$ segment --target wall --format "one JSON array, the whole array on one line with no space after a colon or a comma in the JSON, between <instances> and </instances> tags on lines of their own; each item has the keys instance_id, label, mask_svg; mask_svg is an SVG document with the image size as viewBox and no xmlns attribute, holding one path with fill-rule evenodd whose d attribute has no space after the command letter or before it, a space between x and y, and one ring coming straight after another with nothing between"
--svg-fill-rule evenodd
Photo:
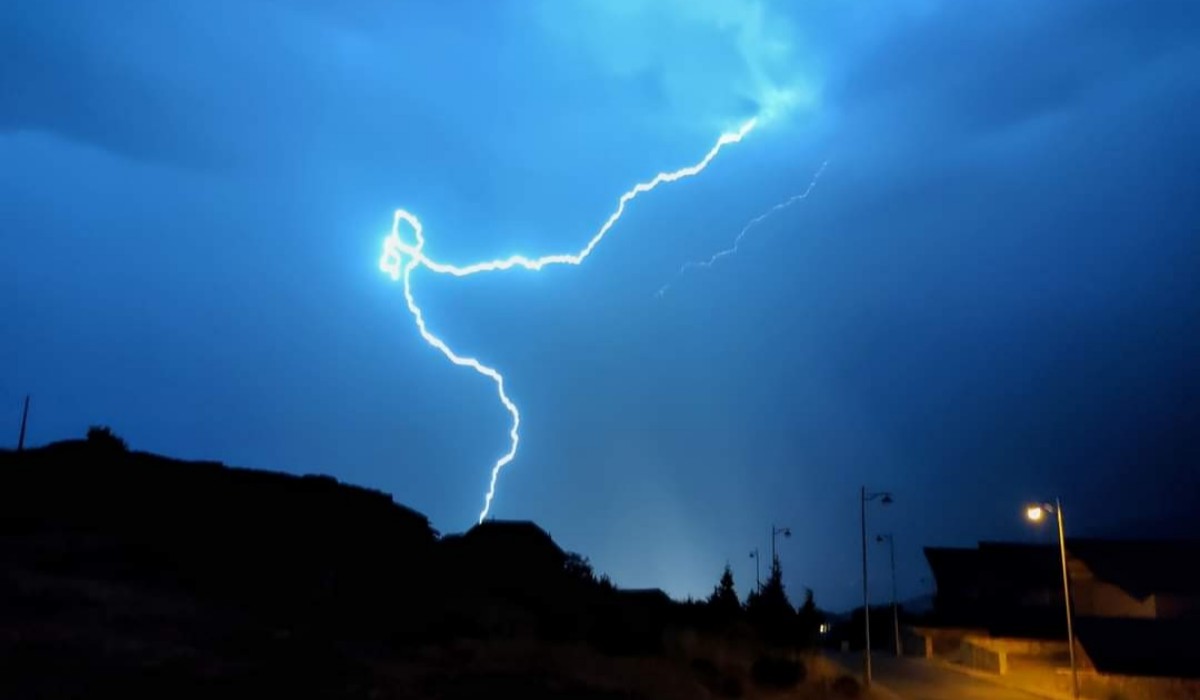
<instances>
[{"instance_id":1,"label":"wall","mask_svg":"<svg viewBox=\"0 0 1200 700\"><path fill-rule=\"evenodd\" d=\"M1156 618L1156 597L1152 595L1143 600L1139 600L1113 584L1095 579L1089 576L1081 580L1072 582L1073 607L1077 616L1143 618Z\"/></svg>"},{"instance_id":2,"label":"wall","mask_svg":"<svg viewBox=\"0 0 1200 700\"><path fill-rule=\"evenodd\" d=\"M996 652L964 640L957 654L950 660L973 669L999 674L1002 670L1000 654Z\"/></svg>"},{"instance_id":3,"label":"wall","mask_svg":"<svg viewBox=\"0 0 1200 700\"><path fill-rule=\"evenodd\" d=\"M1200 597L1193 596L1162 594L1155 595L1157 616L1164 619L1177 618L1200 618Z\"/></svg>"},{"instance_id":4,"label":"wall","mask_svg":"<svg viewBox=\"0 0 1200 700\"><path fill-rule=\"evenodd\" d=\"M1016 638L997 638L982 636L970 636L966 639L973 644L999 652L1041 657L1048 656L1067 658L1068 654L1067 646L1065 641L1052 641Z\"/></svg>"},{"instance_id":5,"label":"wall","mask_svg":"<svg viewBox=\"0 0 1200 700\"><path fill-rule=\"evenodd\" d=\"M1200 680L1125 676L1085 673L1079 675L1082 696L1119 700L1200 700Z\"/></svg>"}]
</instances>

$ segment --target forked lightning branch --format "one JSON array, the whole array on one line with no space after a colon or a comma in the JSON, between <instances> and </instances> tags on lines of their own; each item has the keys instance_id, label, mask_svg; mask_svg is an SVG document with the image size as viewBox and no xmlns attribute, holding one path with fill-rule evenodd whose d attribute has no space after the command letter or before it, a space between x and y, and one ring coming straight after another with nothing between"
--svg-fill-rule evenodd
<instances>
[{"instance_id":1,"label":"forked lightning branch","mask_svg":"<svg viewBox=\"0 0 1200 700\"><path fill-rule=\"evenodd\" d=\"M638 196L662 185L695 176L705 170L724 146L740 142L755 126L756 120L752 118L735 131L724 133L700 161L692 165L669 172L661 172L648 181L639 183L621 195L615 210L579 252L530 258L518 255L460 266L439 262L426 255L423 226L417 216L404 209L396 210L391 231L384 241L380 269L402 284L406 305L422 338L455 365L468 368L494 382L499 400L510 416L509 443L507 451L494 463L479 520L483 521L490 511L501 472L516 456L520 439L520 411L506 391L504 376L496 369L474 358L457 353L441 338L430 330L413 291L413 273L419 268L438 274L460 277L515 268L537 271L549 265L580 265L594 250L623 215L628 204Z\"/></svg>"}]
</instances>

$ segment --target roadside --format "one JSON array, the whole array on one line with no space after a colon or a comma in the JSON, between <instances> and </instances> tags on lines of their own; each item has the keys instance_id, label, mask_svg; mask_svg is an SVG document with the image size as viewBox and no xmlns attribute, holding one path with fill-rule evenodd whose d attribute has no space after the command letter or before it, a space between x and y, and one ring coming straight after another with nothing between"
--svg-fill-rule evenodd
<instances>
[{"instance_id":1,"label":"roadside","mask_svg":"<svg viewBox=\"0 0 1200 700\"><path fill-rule=\"evenodd\" d=\"M1031 687L1033 682L1020 683L1015 674L1003 676L978 670L936 659L931 659L929 663L943 668L949 671L974 677L991 683L1022 692L1028 695L1043 698L1047 700L1076 700L1071 694L1054 690ZM1080 700L1089 700L1081 695Z\"/></svg>"},{"instance_id":2,"label":"roadside","mask_svg":"<svg viewBox=\"0 0 1200 700\"><path fill-rule=\"evenodd\" d=\"M1038 694L997 682L998 678L972 672L968 673L944 663L915 658L900 659L882 654L873 656L873 680L871 691L875 696L892 700L1029 700L1049 698L1059 700L1063 696ZM861 679L861 653L830 653L829 658Z\"/></svg>"},{"instance_id":3,"label":"roadside","mask_svg":"<svg viewBox=\"0 0 1200 700\"><path fill-rule=\"evenodd\" d=\"M861 684L863 683L862 663L860 654L835 652L827 650L821 654L824 659L841 674L851 676ZM868 697L880 700L905 700L885 686L875 681L868 689L863 686Z\"/></svg>"}]
</instances>

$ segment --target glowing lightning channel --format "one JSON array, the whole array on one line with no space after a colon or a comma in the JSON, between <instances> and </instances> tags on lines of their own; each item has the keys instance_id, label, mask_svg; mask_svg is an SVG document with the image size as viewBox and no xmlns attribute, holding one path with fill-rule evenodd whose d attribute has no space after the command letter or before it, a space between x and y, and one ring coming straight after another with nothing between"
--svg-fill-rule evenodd
<instances>
[{"instance_id":1,"label":"glowing lightning channel","mask_svg":"<svg viewBox=\"0 0 1200 700\"><path fill-rule=\"evenodd\" d=\"M564 264L579 265L590 255L624 213L627 204L639 195L650 191L661 185L694 176L705 170L724 146L740 142L756 125L756 119L751 119L734 132L723 133L701 161L693 165L669 172L660 172L651 180L637 184L620 197L616 209L580 252L573 254L555 254L532 259L520 255L463 266L444 264L429 258L423 251L425 243L422 225L416 216L403 209L396 209L391 233L385 238L379 268L396 281L402 281L406 304L415 321L421 337L454 364L472 369L495 383L500 401L511 416L510 448L492 467L489 486L479 518L481 523L486 519L494 498L498 477L503 468L515 458L519 443L520 412L505 391L503 374L473 358L458 355L441 339L428 330L421 308L417 305L412 291L411 274L419 265L439 274L463 277L485 272L503 271L516 267L537 271L549 265ZM413 229L413 241L409 244L400 235L401 222Z\"/></svg>"},{"instance_id":2,"label":"glowing lightning channel","mask_svg":"<svg viewBox=\"0 0 1200 700\"><path fill-rule=\"evenodd\" d=\"M480 363L477 359L458 355L443 341L428 330L422 311L416 303L411 286L411 273L423 258L422 249L425 243L422 226L418 218L405 210L399 208L395 213L392 230L385 242L384 252L380 260L380 268L395 280L402 278L406 304L416 323L419 333L427 343L438 350L455 365L469 367L495 383L500 401L511 416L510 439L510 449L494 464L484 506L479 517L480 524L485 519L494 496L496 483L500 470L515 458L519 440L520 415L516 405L505 392L503 376L496 369ZM399 227L402 220L414 230L415 245L411 246L401 243L399 236ZM401 270L400 249L404 250L410 256Z\"/></svg>"},{"instance_id":3,"label":"glowing lightning channel","mask_svg":"<svg viewBox=\"0 0 1200 700\"><path fill-rule=\"evenodd\" d=\"M719 251L703 261L690 261L683 264L670 281L664 284L656 293L657 297L662 298L673 284L690 269L703 268L711 268L722 258L736 254L744 237L757 225L777 212L786 208L799 201L806 199L813 190L828 164L825 160L816 172L804 191L776 204L761 214L750 220L741 230L730 247Z\"/></svg>"}]
</instances>

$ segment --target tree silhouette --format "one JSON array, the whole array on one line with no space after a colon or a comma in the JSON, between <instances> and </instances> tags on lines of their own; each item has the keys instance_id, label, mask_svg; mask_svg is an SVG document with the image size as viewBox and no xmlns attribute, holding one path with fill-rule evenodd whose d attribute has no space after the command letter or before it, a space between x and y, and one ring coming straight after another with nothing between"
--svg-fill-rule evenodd
<instances>
[{"instance_id":1,"label":"tree silhouette","mask_svg":"<svg viewBox=\"0 0 1200 700\"><path fill-rule=\"evenodd\" d=\"M788 599L782 579L782 571L778 556L772 562L770 575L760 591L751 594L748 600L747 609L752 623L766 641L776 644L785 644L790 642L794 632L795 612Z\"/></svg>"},{"instance_id":2,"label":"tree silhouette","mask_svg":"<svg viewBox=\"0 0 1200 700\"><path fill-rule=\"evenodd\" d=\"M569 579L590 583L595 582L595 574L588 558L575 552L567 552L564 562L564 571Z\"/></svg>"},{"instance_id":3,"label":"tree silhouette","mask_svg":"<svg viewBox=\"0 0 1200 700\"><path fill-rule=\"evenodd\" d=\"M741 611L741 604L737 596L731 568L727 563L720 580L709 597L707 603L711 610L722 618L732 617Z\"/></svg>"},{"instance_id":4,"label":"tree silhouette","mask_svg":"<svg viewBox=\"0 0 1200 700\"><path fill-rule=\"evenodd\" d=\"M824 616L815 605L813 593L811 589L806 588L804 601L797 611L796 621L797 633L797 642L802 646L808 647L815 646L819 638L820 626L824 620Z\"/></svg>"}]
</instances>

